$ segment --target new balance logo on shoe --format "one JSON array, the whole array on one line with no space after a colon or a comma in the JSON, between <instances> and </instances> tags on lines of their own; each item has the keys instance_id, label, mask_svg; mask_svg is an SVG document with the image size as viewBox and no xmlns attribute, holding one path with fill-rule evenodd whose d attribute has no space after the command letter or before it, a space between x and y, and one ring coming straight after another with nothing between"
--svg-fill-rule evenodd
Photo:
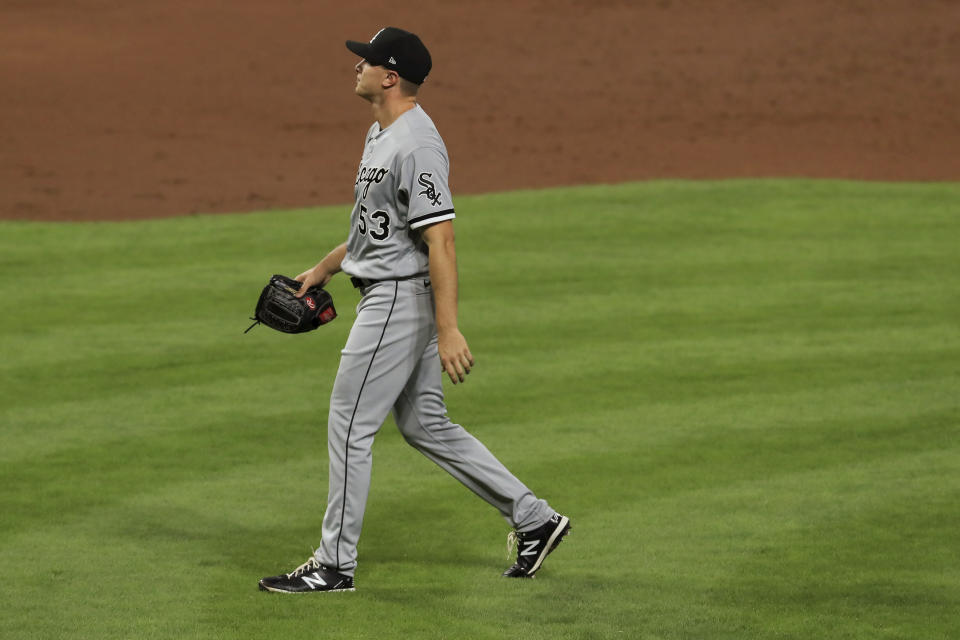
<instances>
[{"instance_id":1,"label":"new balance logo on shoe","mask_svg":"<svg viewBox=\"0 0 960 640\"><path fill-rule=\"evenodd\" d=\"M259 582L259 590L281 593L318 593L351 591L355 590L353 577L338 572L321 564L311 556L307 561L289 573L263 578Z\"/></svg>"},{"instance_id":2,"label":"new balance logo on shoe","mask_svg":"<svg viewBox=\"0 0 960 640\"><path fill-rule=\"evenodd\" d=\"M302 580L308 587L313 588L325 587L327 584L320 576L319 574L315 572L309 576L302 576Z\"/></svg>"},{"instance_id":3,"label":"new balance logo on shoe","mask_svg":"<svg viewBox=\"0 0 960 640\"><path fill-rule=\"evenodd\" d=\"M557 514L540 527L531 531L512 533L508 537L508 546L512 546L513 541L517 542L517 556L515 564L503 573L503 577L520 578L533 578L542 565L545 558L559 545L562 540L572 529L570 520L564 516Z\"/></svg>"},{"instance_id":4,"label":"new balance logo on shoe","mask_svg":"<svg viewBox=\"0 0 960 640\"><path fill-rule=\"evenodd\" d=\"M522 543L526 547L518 553L522 556L537 555L536 547L540 544L540 540L532 540L530 541L523 541Z\"/></svg>"}]
</instances>

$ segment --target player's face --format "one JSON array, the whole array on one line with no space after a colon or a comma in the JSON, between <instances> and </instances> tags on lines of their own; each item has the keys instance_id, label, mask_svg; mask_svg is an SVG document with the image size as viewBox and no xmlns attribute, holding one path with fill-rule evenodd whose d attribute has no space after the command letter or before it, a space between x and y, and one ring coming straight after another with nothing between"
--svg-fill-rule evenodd
<instances>
[{"instance_id":1,"label":"player's face","mask_svg":"<svg viewBox=\"0 0 960 640\"><path fill-rule=\"evenodd\" d=\"M383 68L378 66L371 65L367 60L362 59L355 66L356 74L357 72L355 90L356 94L366 99L372 98L381 88L383 72Z\"/></svg>"}]
</instances>

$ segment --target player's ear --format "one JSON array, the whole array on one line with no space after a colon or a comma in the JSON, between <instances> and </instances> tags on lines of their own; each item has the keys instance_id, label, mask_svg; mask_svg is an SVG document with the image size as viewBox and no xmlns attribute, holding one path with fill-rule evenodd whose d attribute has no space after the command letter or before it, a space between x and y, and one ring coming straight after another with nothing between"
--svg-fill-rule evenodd
<instances>
[{"instance_id":1,"label":"player's ear","mask_svg":"<svg viewBox=\"0 0 960 640\"><path fill-rule=\"evenodd\" d=\"M400 80L399 76L396 72L391 70L387 70L382 82L382 88L387 89L396 85L397 85Z\"/></svg>"}]
</instances>

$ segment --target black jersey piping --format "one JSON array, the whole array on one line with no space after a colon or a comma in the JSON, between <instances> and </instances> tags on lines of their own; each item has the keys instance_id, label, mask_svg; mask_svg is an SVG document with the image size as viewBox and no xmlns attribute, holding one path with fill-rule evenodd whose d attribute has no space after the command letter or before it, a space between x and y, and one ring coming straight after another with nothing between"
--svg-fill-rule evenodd
<instances>
[{"instance_id":1,"label":"black jersey piping","mask_svg":"<svg viewBox=\"0 0 960 640\"><path fill-rule=\"evenodd\" d=\"M399 282L395 282L395 290L392 302L379 340L369 363L359 390L357 394L357 398L347 431L344 452L344 467L343 496L341 507L341 518L336 545L336 557L337 571L341 570L339 552L345 514L349 467L349 441L362 394L364 388L376 356L382 343L396 303L399 287Z\"/></svg>"},{"instance_id":2,"label":"black jersey piping","mask_svg":"<svg viewBox=\"0 0 960 640\"><path fill-rule=\"evenodd\" d=\"M413 219L408 220L408 225L413 226L419 223L435 218L447 215L455 212L453 208L448 209L436 212L432 212L418 217Z\"/></svg>"}]
</instances>

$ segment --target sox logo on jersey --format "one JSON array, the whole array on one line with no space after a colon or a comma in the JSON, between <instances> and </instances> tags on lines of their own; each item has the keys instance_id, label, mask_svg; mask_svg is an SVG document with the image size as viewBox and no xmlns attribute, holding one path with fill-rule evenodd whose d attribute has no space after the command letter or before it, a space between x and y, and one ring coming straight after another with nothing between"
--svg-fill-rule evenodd
<instances>
[{"instance_id":1,"label":"sox logo on jersey","mask_svg":"<svg viewBox=\"0 0 960 640\"><path fill-rule=\"evenodd\" d=\"M425 187L425 189L417 194L426 197L430 202L433 207L441 204L441 194L436 191L435 184L428 178L432 177L432 173L424 172L419 175L418 182L421 186Z\"/></svg>"}]
</instances>

